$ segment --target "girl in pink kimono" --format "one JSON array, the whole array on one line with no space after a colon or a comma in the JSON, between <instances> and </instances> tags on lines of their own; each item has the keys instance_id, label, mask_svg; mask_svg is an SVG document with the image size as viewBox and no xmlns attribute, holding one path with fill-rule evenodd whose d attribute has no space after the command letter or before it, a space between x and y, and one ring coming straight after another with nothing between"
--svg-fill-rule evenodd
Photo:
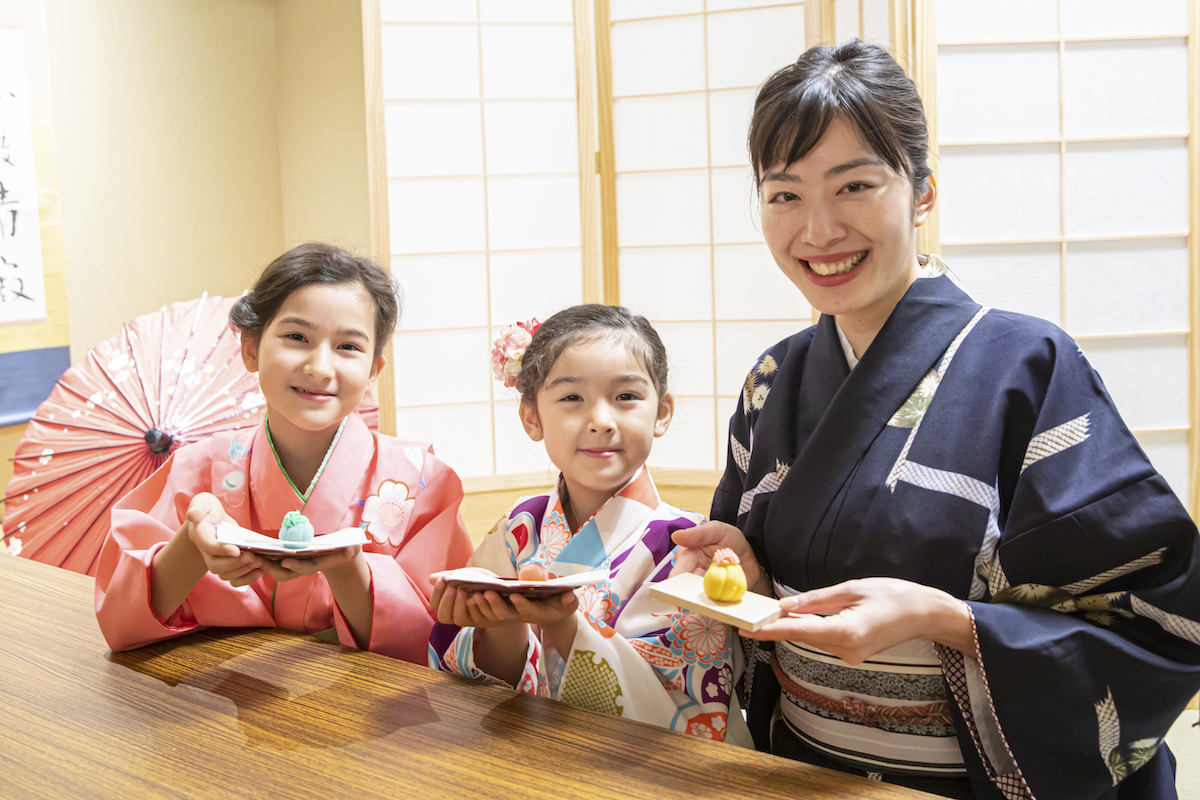
<instances>
[{"instance_id":1,"label":"girl in pink kimono","mask_svg":"<svg viewBox=\"0 0 1200 800\"><path fill-rule=\"evenodd\" d=\"M600 569L611 576L603 586L590 586L546 600L531 600L515 593L508 602L494 591L468 593L438 580L431 599L438 617L430 642L431 666L486 682L502 682L525 692L703 737L749 744L748 732L732 693L734 661L733 635L727 625L649 597L649 586L669 576L675 549L671 534L704 522L703 515L674 508L661 500L645 464L654 439L666 432L675 404L666 390L666 353L660 338L646 320L619 307L584 304L557 313L539 327L535 321L506 328L493 353L496 376L521 391L520 418L530 438L542 442L561 476L552 493L520 499L482 542L469 563L504 577L562 576Z\"/></svg>"},{"instance_id":2,"label":"girl in pink kimono","mask_svg":"<svg viewBox=\"0 0 1200 800\"><path fill-rule=\"evenodd\" d=\"M423 664L432 623L429 573L463 565L472 550L458 510L463 493L458 475L434 456L429 445L372 433L354 410L385 364L382 351L397 322L399 306L392 278L375 264L328 245L309 243L286 252L268 266L250 293L233 305L230 323L240 331L243 362L258 378L268 411L261 426L216 436L176 451L167 463L114 507L111 530L102 550L96 581L96 608L100 628L113 650L131 649L206 627L278 626L307 633L335 629L340 643ZM361 526L369 543L306 560L271 560L216 540L216 524L226 522L277 537L285 515L300 509L318 534Z\"/></svg>"}]
</instances>

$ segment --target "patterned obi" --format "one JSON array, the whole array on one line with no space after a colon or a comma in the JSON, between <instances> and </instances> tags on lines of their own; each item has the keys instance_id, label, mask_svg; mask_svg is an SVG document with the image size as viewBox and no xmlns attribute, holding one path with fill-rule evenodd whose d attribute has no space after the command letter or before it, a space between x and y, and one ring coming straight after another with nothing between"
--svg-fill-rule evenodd
<instances>
[{"instance_id":1,"label":"patterned obi","mask_svg":"<svg viewBox=\"0 0 1200 800\"><path fill-rule=\"evenodd\" d=\"M811 748L866 771L931 776L965 775L966 771L950 713L948 694L938 657L931 641L912 640L879 654L859 665L850 665L835 656L805 644L778 641L770 664L781 686L780 713L789 731Z\"/></svg>"}]
</instances>

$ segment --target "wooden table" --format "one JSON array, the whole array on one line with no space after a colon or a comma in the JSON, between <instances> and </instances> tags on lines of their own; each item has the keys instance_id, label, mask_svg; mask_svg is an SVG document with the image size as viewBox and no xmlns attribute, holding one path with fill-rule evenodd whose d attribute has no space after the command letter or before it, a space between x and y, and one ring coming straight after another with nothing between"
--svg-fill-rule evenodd
<instances>
[{"instance_id":1,"label":"wooden table","mask_svg":"<svg viewBox=\"0 0 1200 800\"><path fill-rule=\"evenodd\" d=\"M206 631L132 652L110 653L94 619L92 578L0 554L0 798L284 797L435 798L587 797L592 798L919 798L923 794L595 713L497 687L485 686L371 653L348 650L301 635L272 629Z\"/></svg>"}]
</instances>

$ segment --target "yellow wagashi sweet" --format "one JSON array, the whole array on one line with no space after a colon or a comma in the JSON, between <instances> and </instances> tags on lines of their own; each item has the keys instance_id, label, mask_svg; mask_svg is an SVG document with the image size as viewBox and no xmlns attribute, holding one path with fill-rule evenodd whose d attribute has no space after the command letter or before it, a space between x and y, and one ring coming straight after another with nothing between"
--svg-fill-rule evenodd
<instances>
[{"instance_id":1,"label":"yellow wagashi sweet","mask_svg":"<svg viewBox=\"0 0 1200 800\"><path fill-rule=\"evenodd\" d=\"M704 590L708 597L714 600L725 602L735 602L741 600L747 589L747 579L737 556L731 549L723 548L715 551L712 563L707 570L704 577Z\"/></svg>"}]
</instances>

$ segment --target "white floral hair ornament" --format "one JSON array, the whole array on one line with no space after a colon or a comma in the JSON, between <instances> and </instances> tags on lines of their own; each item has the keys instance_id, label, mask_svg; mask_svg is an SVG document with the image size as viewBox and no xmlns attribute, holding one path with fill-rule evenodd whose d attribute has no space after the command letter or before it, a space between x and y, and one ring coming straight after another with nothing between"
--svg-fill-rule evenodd
<instances>
[{"instance_id":1,"label":"white floral hair ornament","mask_svg":"<svg viewBox=\"0 0 1200 800\"><path fill-rule=\"evenodd\" d=\"M536 317L524 322L517 322L503 327L500 336L494 341L492 351L492 367L495 378L509 388L515 387L522 367L522 359L534 335L542 324Z\"/></svg>"}]
</instances>

